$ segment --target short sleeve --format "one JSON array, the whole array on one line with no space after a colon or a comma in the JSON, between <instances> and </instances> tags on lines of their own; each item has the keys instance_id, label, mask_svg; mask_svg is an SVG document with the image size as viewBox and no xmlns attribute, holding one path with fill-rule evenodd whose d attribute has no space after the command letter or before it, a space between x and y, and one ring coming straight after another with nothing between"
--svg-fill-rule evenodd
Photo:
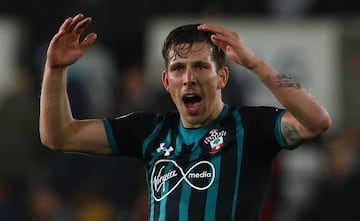
<instances>
[{"instance_id":1,"label":"short sleeve","mask_svg":"<svg viewBox=\"0 0 360 221\"><path fill-rule=\"evenodd\" d=\"M151 112L135 112L113 119L104 119L103 122L105 129L108 141L113 155L123 155L134 156L141 159L142 151L142 144L144 140L154 129L159 119L159 115Z\"/></svg>"},{"instance_id":2,"label":"short sleeve","mask_svg":"<svg viewBox=\"0 0 360 221\"><path fill-rule=\"evenodd\" d=\"M281 132L281 120L286 111L285 109L273 107L260 106L258 107L245 107L240 109L243 121L243 125L246 132L246 136L247 140L250 144L259 148L270 148L276 152L287 147L285 140Z\"/></svg>"}]
</instances>

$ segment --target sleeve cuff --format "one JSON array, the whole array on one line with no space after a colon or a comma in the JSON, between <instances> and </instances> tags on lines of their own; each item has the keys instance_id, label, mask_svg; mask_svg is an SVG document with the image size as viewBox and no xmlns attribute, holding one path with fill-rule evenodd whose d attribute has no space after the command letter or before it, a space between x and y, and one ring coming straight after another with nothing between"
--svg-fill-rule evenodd
<instances>
[{"instance_id":1,"label":"sleeve cuff","mask_svg":"<svg viewBox=\"0 0 360 221\"><path fill-rule=\"evenodd\" d=\"M281 130L281 120L283 116L286 112L285 110L283 111L277 116L275 128L275 135L278 142L282 148L287 149L289 148L289 146L286 142Z\"/></svg>"},{"instance_id":2,"label":"sleeve cuff","mask_svg":"<svg viewBox=\"0 0 360 221\"><path fill-rule=\"evenodd\" d=\"M119 154L119 150L114 137L110 123L108 119L103 119L103 122L105 129L106 134L109 144L112 154L116 155Z\"/></svg>"}]
</instances>

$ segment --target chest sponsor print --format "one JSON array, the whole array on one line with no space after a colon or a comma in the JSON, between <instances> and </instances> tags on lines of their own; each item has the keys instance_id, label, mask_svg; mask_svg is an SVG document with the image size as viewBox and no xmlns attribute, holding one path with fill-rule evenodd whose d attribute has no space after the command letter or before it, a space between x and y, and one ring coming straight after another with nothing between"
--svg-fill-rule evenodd
<instances>
[{"instance_id":1,"label":"chest sponsor print","mask_svg":"<svg viewBox=\"0 0 360 221\"><path fill-rule=\"evenodd\" d=\"M211 162L207 161L200 161L196 163L190 167L185 171L182 167L178 165L176 161L168 159L159 159L154 165L150 179L151 186L152 196L156 201L160 201L169 195L173 192L184 182L188 185L194 189L199 190L207 190L213 184L215 177L215 167Z\"/></svg>"}]
</instances>

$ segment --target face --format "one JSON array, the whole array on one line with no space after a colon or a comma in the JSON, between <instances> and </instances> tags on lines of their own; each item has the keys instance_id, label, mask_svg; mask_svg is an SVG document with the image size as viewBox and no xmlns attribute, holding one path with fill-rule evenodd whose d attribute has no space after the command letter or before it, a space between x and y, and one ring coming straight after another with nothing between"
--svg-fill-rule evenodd
<instances>
[{"instance_id":1,"label":"face","mask_svg":"<svg viewBox=\"0 0 360 221\"><path fill-rule=\"evenodd\" d=\"M170 94L179 112L184 127L191 128L204 126L216 118L220 113L224 105L221 96L221 91L226 85L228 78L228 70L225 66L218 71L212 56L212 49L207 43L195 43L190 50L186 47L178 47L176 55L174 50L170 50L169 55L169 63L167 68L162 74L162 80L165 88Z\"/></svg>"}]
</instances>

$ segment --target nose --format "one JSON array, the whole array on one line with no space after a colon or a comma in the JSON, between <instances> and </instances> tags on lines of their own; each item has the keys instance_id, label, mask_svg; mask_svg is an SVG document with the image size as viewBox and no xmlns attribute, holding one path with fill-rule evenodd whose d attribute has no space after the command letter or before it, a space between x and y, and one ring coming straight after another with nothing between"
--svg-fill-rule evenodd
<instances>
[{"instance_id":1,"label":"nose","mask_svg":"<svg viewBox=\"0 0 360 221\"><path fill-rule=\"evenodd\" d=\"M187 86L188 85L196 85L197 81L196 82L196 77L194 73L191 69L188 69L184 75L184 80L183 85Z\"/></svg>"}]
</instances>

